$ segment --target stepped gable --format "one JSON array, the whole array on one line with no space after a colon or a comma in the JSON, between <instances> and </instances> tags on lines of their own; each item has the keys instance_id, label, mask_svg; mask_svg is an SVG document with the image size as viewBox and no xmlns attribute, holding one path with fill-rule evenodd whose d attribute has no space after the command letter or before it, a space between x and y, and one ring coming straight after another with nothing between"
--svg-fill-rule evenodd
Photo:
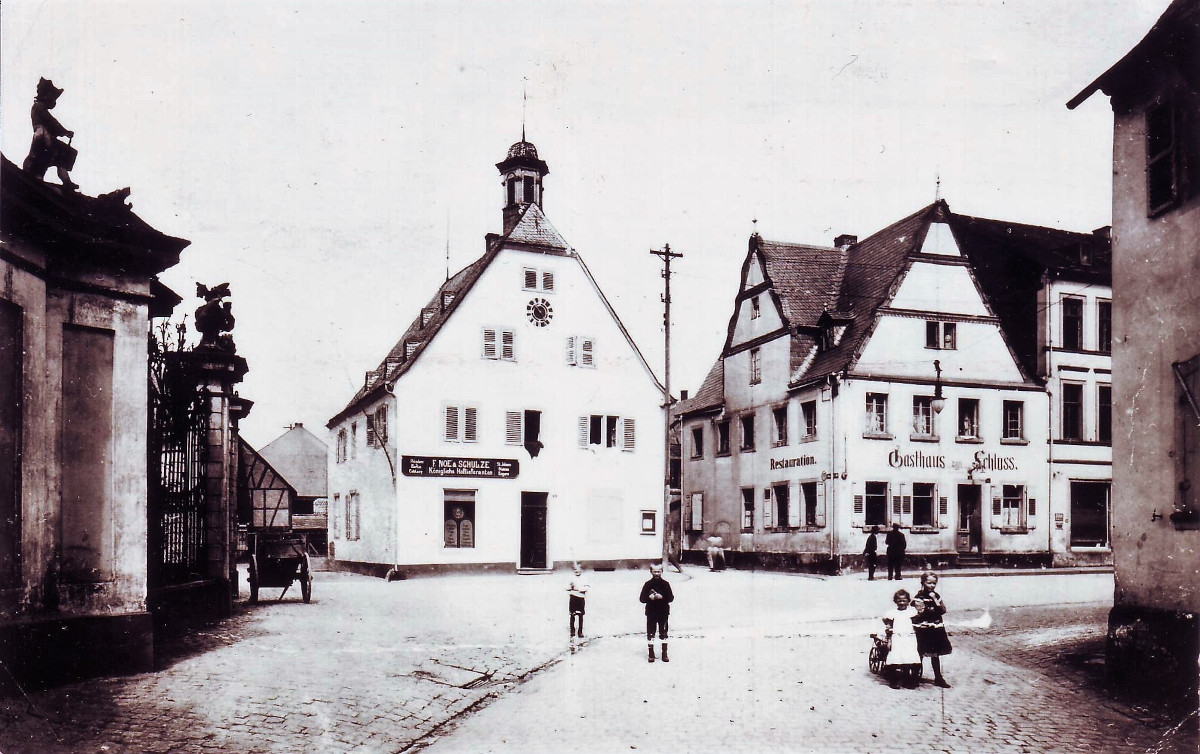
<instances>
[{"instance_id":1,"label":"stepped gable","mask_svg":"<svg viewBox=\"0 0 1200 754\"><path fill-rule=\"evenodd\" d=\"M769 241L760 238L757 245L765 264L768 279L779 298L787 323L798 326L815 326L820 314L836 301L837 289L845 264L846 256L844 249Z\"/></svg>"}]
</instances>

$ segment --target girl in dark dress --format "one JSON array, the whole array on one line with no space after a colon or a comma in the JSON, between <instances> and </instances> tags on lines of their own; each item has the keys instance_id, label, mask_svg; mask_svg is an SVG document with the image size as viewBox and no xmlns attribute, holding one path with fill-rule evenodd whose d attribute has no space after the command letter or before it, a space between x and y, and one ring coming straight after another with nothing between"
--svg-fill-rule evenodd
<instances>
[{"instance_id":1,"label":"girl in dark dress","mask_svg":"<svg viewBox=\"0 0 1200 754\"><path fill-rule=\"evenodd\" d=\"M940 656L950 654L952 649L942 618L946 611L944 603L936 590L939 578L935 572L927 571L921 576L921 588L915 596L913 602L918 612L917 616L913 621L919 653L922 658L929 657L935 676L934 685L944 688L950 687L942 675Z\"/></svg>"}]
</instances>

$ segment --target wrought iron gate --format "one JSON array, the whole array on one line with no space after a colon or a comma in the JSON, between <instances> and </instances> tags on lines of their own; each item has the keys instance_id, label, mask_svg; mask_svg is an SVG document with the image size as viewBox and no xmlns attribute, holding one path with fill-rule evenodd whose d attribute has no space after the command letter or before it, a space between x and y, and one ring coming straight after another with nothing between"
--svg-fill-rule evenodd
<instances>
[{"instance_id":1,"label":"wrought iron gate","mask_svg":"<svg viewBox=\"0 0 1200 754\"><path fill-rule=\"evenodd\" d=\"M208 408L206 394L191 370L181 345L184 340L182 331L174 341L165 325L151 333L149 353L148 510L148 577L151 588L182 584L205 577L206 533L206 489Z\"/></svg>"}]
</instances>

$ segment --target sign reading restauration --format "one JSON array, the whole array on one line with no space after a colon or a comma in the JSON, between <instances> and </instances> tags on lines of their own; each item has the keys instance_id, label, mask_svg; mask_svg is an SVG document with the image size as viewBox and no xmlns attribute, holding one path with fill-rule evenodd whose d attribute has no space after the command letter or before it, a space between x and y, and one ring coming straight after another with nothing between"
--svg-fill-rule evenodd
<instances>
[{"instance_id":1,"label":"sign reading restauration","mask_svg":"<svg viewBox=\"0 0 1200 754\"><path fill-rule=\"evenodd\" d=\"M514 459L492 459L445 457L410 456L404 455L401 464L402 472L405 476L416 477L474 477L512 479L517 477L519 472L519 462Z\"/></svg>"},{"instance_id":2,"label":"sign reading restauration","mask_svg":"<svg viewBox=\"0 0 1200 754\"><path fill-rule=\"evenodd\" d=\"M815 465L816 461L815 457L810 455L801 455L803 456L783 459L770 459L770 469L774 470L802 466Z\"/></svg>"}]
</instances>

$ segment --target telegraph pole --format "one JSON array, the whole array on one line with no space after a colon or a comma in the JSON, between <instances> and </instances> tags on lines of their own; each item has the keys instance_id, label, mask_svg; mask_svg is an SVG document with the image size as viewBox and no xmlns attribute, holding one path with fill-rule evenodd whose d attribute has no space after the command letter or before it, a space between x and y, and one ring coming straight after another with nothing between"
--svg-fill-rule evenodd
<instances>
[{"instance_id":1,"label":"telegraph pole","mask_svg":"<svg viewBox=\"0 0 1200 754\"><path fill-rule=\"evenodd\" d=\"M663 515L663 526L665 531L668 524L670 511L671 470L671 446L672 402L670 383L670 371L671 319L670 315L671 299L670 287L671 271L671 261L675 258L682 258L683 254L672 251L667 242L661 250L650 250L651 254L662 258L664 265L662 276L664 280L664 293L661 300L664 304L664 324L665 342L664 359L665 363L664 380L665 443L664 494ZM669 555L669 538L663 538L664 555ZM675 537L682 549L682 540L678 532L674 532ZM680 509L682 517L682 503Z\"/></svg>"}]
</instances>

